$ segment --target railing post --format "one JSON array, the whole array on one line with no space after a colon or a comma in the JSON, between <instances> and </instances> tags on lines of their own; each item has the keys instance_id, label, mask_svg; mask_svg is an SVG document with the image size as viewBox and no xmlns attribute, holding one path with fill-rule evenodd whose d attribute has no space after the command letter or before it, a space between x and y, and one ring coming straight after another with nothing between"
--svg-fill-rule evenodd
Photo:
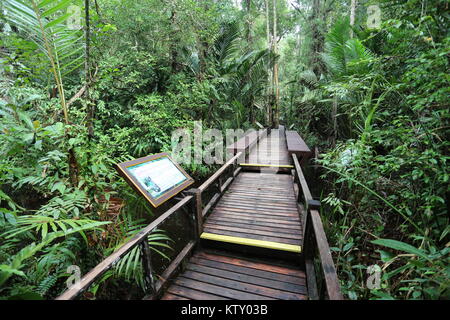
<instances>
[{"instance_id":1,"label":"railing post","mask_svg":"<svg viewBox=\"0 0 450 320\"><path fill-rule=\"evenodd\" d=\"M187 191L187 193L191 194L194 196L193 203L193 213L195 233L197 239L199 238L203 231L203 209L202 196L202 192L200 189L192 188Z\"/></svg>"},{"instance_id":2,"label":"railing post","mask_svg":"<svg viewBox=\"0 0 450 320\"><path fill-rule=\"evenodd\" d=\"M153 276L153 270L151 260L151 253L150 248L148 244L148 237L146 236L143 240L140 245L141 247L142 259L144 271L145 280L147 287L151 290L150 295L152 295L156 293L156 287L155 280Z\"/></svg>"}]
</instances>

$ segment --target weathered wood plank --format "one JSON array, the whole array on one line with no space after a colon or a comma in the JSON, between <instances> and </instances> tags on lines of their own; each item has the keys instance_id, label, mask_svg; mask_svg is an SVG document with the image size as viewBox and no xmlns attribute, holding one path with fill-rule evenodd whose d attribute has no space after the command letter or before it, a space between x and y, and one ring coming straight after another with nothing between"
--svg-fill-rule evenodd
<instances>
[{"instance_id":1,"label":"weathered wood plank","mask_svg":"<svg viewBox=\"0 0 450 320\"><path fill-rule=\"evenodd\" d=\"M258 270L267 271L279 274L287 275L301 278L305 278L305 275L303 271L285 267L275 265L267 263L260 263L252 261L246 259L234 258L221 255L214 254L204 251L199 251L201 252L196 252L194 256L213 261L216 261L254 269Z\"/></svg>"},{"instance_id":2,"label":"weathered wood plank","mask_svg":"<svg viewBox=\"0 0 450 320\"><path fill-rule=\"evenodd\" d=\"M262 278L252 275L240 273L239 271L235 272L230 271L217 268L214 268L195 263L191 263L187 266L187 270L219 277L245 283L247 283L278 290L288 292L295 293L306 294L306 287L302 285L277 281L270 279Z\"/></svg>"},{"instance_id":3,"label":"weathered wood plank","mask_svg":"<svg viewBox=\"0 0 450 320\"><path fill-rule=\"evenodd\" d=\"M259 295L230 288L219 285L201 281L195 277L193 279L179 276L174 282L176 284L185 287L200 291L217 296L219 296L231 299L244 300L275 300L265 296ZM204 298L198 297L199 300Z\"/></svg>"},{"instance_id":4,"label":"weathered wood plank","mask_svg":"<svg viewBox=\"0 0 450 320\"><path fill-rule=\"evenodd\" d=\"M225 261L220 262L215 260L211 260L202 258L196 255L191 258L190 262L201 265L207 266L212 268L226 270L231 272L251 275L262 278L304 286L305 286L306 282L304 276L303 278L294 276L286 275L280 273L257 269L246 266L236 265L229 261L225 262Z\"/></svg>"},{"instance_id":5,"label":"weathered wood plank","mask_svg":"<svg viewBox=\"0 0 450 320\"><path fill-rule=\"evenodd\" d=\"M269 298L281 299L288 300L300 300L305 299L305 295L296 293L287 292L257 285L253 284L240 282L211 275L202 273L190 271L189 270L183 273L183 277L218 286L222 288L227 288L241 291L243 293L262 296Z\"/></svg>"},{"instance_id":6,"label":"weathered wood plank","mask_svg":"<svg viewBox=\"0 0 450 320\"><path fill-rule=\"evenodd\" d=\"M295 233L281 233L274 231L261 230L254 228L245 228L244 226L236 227L218 224L216 223L209 223L207 228L211 230L211 229L216 230L221 230L217 232L223 231L229 231L233 232L233 231L250 235L254 235L256 237L260 235L268 237L280 238L287 239L298 240L298 244L301 239L299 232Z\"/></svg>"},{"instance_id":7,"label":"weathered wood plank","mask_svg":"<svg viewBox=\"0 0 450 320\"><path fill-rule=\"evenodd\" d=\"M162 299L160 300L189 300L188 298L184 297L169 293L166 293Z\"/></svg>"},{"instance_id":8,"label":"weathered wood plank","mask_svg":"<svg viewBox=\"0 0 450 320\"><path fill-rule=\"evenodd\" d=\"M217 295L210 294L205 292L193 289L191 288L197 285L191 281L185 280L187 281L175 281L175 284L170 287L167 291L168 293L183 297L186 300L228 300L227 298ZM162 300L166 300L163 296ZM184 284L182 286L178 284Z\"/></svg>"}]
</instances>

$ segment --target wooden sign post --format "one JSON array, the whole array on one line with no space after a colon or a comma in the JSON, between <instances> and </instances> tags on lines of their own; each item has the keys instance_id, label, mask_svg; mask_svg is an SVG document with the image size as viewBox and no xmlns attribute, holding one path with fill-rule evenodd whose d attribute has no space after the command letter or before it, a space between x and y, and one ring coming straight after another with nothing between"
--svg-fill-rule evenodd
<instances>
[{"instance_id":1,"label":"wooden sign post","mask_svg":"<svg viewBox=\"0 0 450 320\"><path fill-rule=\"evenodd\" d=\"M195 182L166 152L153 155L117 164L116 169L119 173L133 188L147 199L155 208L171 198Z\"/></svg>"}]
</instances>

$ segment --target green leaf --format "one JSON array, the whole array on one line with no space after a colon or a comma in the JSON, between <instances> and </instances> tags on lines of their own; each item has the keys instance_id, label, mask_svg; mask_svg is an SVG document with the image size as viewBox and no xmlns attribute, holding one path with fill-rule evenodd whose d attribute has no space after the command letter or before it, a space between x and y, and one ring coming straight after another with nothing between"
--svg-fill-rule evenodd
<instances>
[{"instance_id":1,"label":"green leaf","mask_svg":"<svg viewBox=\"0 0 450 320\"><path fill-rule=\"evenodd\" d=\"M44 26L44 29L47 29L59 24L63 22L73 14L69 12L52 21L48 23Z\"/></svg>"},{"instance_id":2,"label":"green leaf","mask_svg":"<svg viewBox=\"0 0 450 320\"><path fill-rule=\"evenodd\" d=\"M1 272L18 275L24 277L26 277L25 273L8 265L3 264L1 265L0 266L0 272Z\"/></svg>"},{"instance_id":3,"label":"green leaf","mask_svg":"<svg viewBox=\"0 0 450 320\"><path fill-rule=\"evenodd\" d=\"M427 260L431 261L431 259L427 256L425 252L421 250L416 248L413 246L403 242L395 240L389 239L378 239L371 242L374 244L384 246L390 248L401 251L417 255Z\"/></svg>"},{"instance_id":4,"label":"green leaf","mask_svg":"<svg viewBox=\"0 0 450 320\"><path fill-rule=\"evenodd\" d=\"M41 14L41 17L46 17L58 11L59 10L61 10L68 6L70 4L72 0L64 0L62 1L53 7L54 8L49 9Z\"/></svg>"}]
</instances>

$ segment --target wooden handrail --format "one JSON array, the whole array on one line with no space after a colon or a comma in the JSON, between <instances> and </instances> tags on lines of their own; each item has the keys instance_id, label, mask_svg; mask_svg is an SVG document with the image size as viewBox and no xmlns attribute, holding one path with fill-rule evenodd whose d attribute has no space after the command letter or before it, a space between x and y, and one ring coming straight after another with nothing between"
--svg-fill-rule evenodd
<instances>
[{"instance_id":1,"label":"wooden handrail","mask_svg":"<svg viewBox=\"0 0 450 320\"><path fill-rule=\"evenodd\" d=\"M112 254L98 264L95 268L90 271L81 279L79 283L73 286L56 298L56 300L69 300L73 299L86 289L97 279L107 271L133 248L145 241L150 233L174 213L186 205L194 198L190 195L185 197L152 222L133 237ZM154 287L154 283L150 285ZM146 263L149 263L148 258ZM151 274L146 276L151 277Z\"/></svg>"},{"instance_id":2,"label":"wooden handrail","mask_svg":"<svg viewBox=\"0 0 450 320\"><path fill-rule=\"evenodd\" d=\"M301 190L304 198L305 203L306 207L313 199L305 178L302 171L301 167L296 154L292 154L292 156L295 168L296 173L295 177L296 181L300 184L301 188L299 188L299 191ZM299 196L300 195L300 191L297 195ZM299 200L297 197L297 201Z\"/></svg>"},{"instance_id":3,"label":"wooden handrail","mask_svg":"<svg viewBox=\"0 0 450 320\"><path fill-rule=\"evenodd\" d=\"M320 294L318 290L316 272L314 264L315 255L317 250L324 282L324 286L322 286L326 291L328 298L332 300L343 300L343 299L336 271L329 246L318 209L320 206L320 202L313 199L296 154L292 154L295 170L294 181L298 183L298 188L297 201L300 201L300 192L303 196L304 204L304 217L303 221L304 231L304 239L303 243L307 280L308 292L310 299L315 300L320 298Z\"/></svg>"},{"instance_id":4,"label":"wooden handrail","mask_svg":"<svg viewBox=\"0 0 450 320\"><path fill-rule=\"evenodd\" d=\"M229 160L218 170L209 178L198 188L201 192L205 190L211 185L225 172L228 167L232 164L241 156L242 152L239 152Z\"/></svg>"},{"instance_id":5,"label":"wooden handrail","mask_svg":"<svg viewBox=\"0 0 450 320\"><path fill-rule=\"evenodd\" d=\"M260 140L268 134L268 129L266 128L252 131L246 135L242 137L234 143L226 147L226 150L234 155L240 152L243 153L239 159L239 163L244 163L247 159L248 155L255 145L257 145Z\"/></svg>"},{"instance_id":6,"label":"wooden handrail","mask_svg":"<svg viewBox=\"0 0 450 320\"><path fill-rule=\"evenodd\" d=\"M339 282L334 264L329 246L320 216L319 212L316 210L308 210L308 215L307 224L309 222L312 226L314 237L315 243L319 254L319 258L321 263L321 268L323 272L325 286L327 295L330 300L343 300ZM308 227L307 230L311 230Z\"/></svg>"},{"instance_id":7,"label":"wooden handrail","mask_svg":"<svg viewBox=\"0 0 450 320\"><path fill-rule=\"evenodd\" d=\"M242 168L236 168L238 159L250 149L250 144L245 149L237 153L229 160L197 189L191 189L186 191L187 195L137 234L85 275L78 283L67 290L55 299L58 300L70 300L75 298L84 291L95 281L135 247L138 245L142 245L143 263L146 280L152 292L146 298L154 298L163 287L166 281L175 271L179 266L184 258L192 251L202 231L203 218L214 205L239 173ZM147 238L150 233L174 213L188 204L194 199L192 207L195 233L196 239L188 243L164 272L161 278L157 281L153 278L150 257L150 251L147 242ZM203 209L202 193L209 188L216 183L218 191ZM257 135L257 142L268 131L264 130ZM224 183L222 179L225 174L227 179Z\"/></svg>"}]
</instances>

